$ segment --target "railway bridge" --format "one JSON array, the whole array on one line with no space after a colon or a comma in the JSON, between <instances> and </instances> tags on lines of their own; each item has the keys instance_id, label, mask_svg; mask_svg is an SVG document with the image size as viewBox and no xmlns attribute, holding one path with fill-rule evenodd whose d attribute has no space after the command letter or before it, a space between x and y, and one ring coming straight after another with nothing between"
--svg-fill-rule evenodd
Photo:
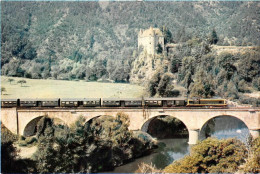
<instances>
[{"instance_id":1,"label":"railway bridge","mask_svg":"<svg viewBox=\"0 0 260 174\"><path fill-rule=\"evenodd\" d=\"M210 120L216 117L225 116L235 117L243 122L248 127L249 131L253 138L257 138L260 134L260 108L227 108L223 109L217 108L149 108L145 109L141 108L1 108L1 122L12 132L16 134L23 135L27 136L27 131L31 129L35 129L36 124L43 116L47 116L55 120L60 121L69 126L77 120L81 116L85 117L87 122L88 121L96 117L105 115L110 116L116 116L117 112L122 112L128 115L130 120L129 130L142 130L142 127L155 117L160 116L171 116L176 118L183 122L188 130L189 134L189 144L196 144L198 140L199 133L203 126Z\"/></svg>"}]
</instances>

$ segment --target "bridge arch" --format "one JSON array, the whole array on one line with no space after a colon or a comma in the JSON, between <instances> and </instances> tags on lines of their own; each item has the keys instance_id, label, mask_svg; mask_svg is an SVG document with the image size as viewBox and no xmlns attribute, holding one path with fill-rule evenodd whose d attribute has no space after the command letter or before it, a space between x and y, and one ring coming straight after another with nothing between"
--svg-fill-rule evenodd
<instances>
[{"instance_id":1,"label":"bridge arch","mask_svg":"<svg viewBox=\"0 0 260 174\"><path fill-rule=\"evenodd\" d=\"M107 117L115 117L111 115L95 115L97 116L88 117L86 118L85 123L85 125L88 121L90 123L91 122L95 119L98 119L100 117L104 117L102 116Z\"/></svg>"},{"instance_id":2,"label":"bridge arch","mask_svg":"<svg viewBox=\"0 0 260 174\"><path fill-rule=\"evenodd\" d=\"M41 116L37 117L29 121L26 125L23 131L23 136L27 137L35 135L37 131L37 124L40 120L40 119L44 117L45 116Z\"/></svg>"},{"instance_id":3,"label":"bridge arch","mask_svg":"<svg viewBox=\"0 0 260 174\"><path fill-rule=\"evenodd\" d=\"M160 114L161 115L156 115L147 120L143 123L141 127L141 131L145 132L153 136L157 136L157 138L166 138L162 136L164 136L171 137L173 136L178 137L184 137L188 135L189 137L189 133L187 125L180 119L171 115L165 114L164 115ZM159 129L165 129L166 133L170 134L172 135L163 135L161 136L157 131L156 129L155 130L150 127L151 126L155 127L155 129L157 127L152 125L154 124L160 126L157 124L161 124L162 127L157 130L160 132L165 131ZM169 121L171 125L176 127L164 127L166 125L164 124L168 125L164 121ZM160 123L160 120L165 120L162 122ZM171 119L175 119L176 120L171 120Z\"/></svg>"},{"instance_id":4,"label":"bridge arch","mask_svg":"<svg viewBox=\"0 0 260 174\"><path fill-rule=\"evenodd\" d=\"M235 115L225 114L217 114L219 115L215 115L211 117L209 117L206 119L204 121L202 125L200 125L200 129L202 129L202 128L208 121L217 117L223 117L224 116L238 119L239 120L244 123L247 127L249 130L250 126L250 123L246 122L248 121L242 120L244 119L240 117Z\"/></svg>"},{"instance_id":5,"label":"bridge arch","mask_svg":"<svg viewBox=\"0 0 260 174\"><path fill-rule=\"evenodd\" d=\"M217 115L207 119L204 123L200 128L199 137L201 140L211 136L214 136L218 138L223 138L236 137L244 142L246 142L246 141L250 134L250 130L249 127L244 120L236 116L231 115L227 115L221 114L222 115Z\"/></svg>"},{"instance_id":6,"label":"bridge arch","mask_svg":"<svg viewBox=\"0 0 260 174\"><path fill-rule=\"evenodd\" d=\"M30 120L26 123L24 128L22 132L22 135L26 137L32 136L36 135L37 129L37 125L40 120L44 117L46 117L46 115L41 115L43 116L38 116ZM62 119L54 117L55 118L50 118L52 119L54 124L57 124L66 125L66 124Z\"/></svg>"}]
</instances>

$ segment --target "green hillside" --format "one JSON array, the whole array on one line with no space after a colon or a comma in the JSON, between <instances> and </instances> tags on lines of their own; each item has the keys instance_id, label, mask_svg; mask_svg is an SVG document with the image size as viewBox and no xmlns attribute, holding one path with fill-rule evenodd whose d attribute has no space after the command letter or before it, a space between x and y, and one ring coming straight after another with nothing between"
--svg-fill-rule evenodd
<instances>
[{"instance_id":1,"label":"green hillside","mask_svg":"<svg viewBox=\"0 0 260 174\"><path fill-rule=\"evenodd\" d=\"M159 27L166 26L172 32L172 42L176 43L185 42L194 37L206 38L213 28L217 31L219 39L218 45L260 45L260 34L259 29L260 15L260 2L1 2L2 10L1 18L2 40L1 44L2 48L2 52L1 66L3 75L33 78L78 79L96 80L101 78L110 79L116 81L128 81L133 59L137 58L137 33L140 28L146 29L150 26Z\"/></svg>"}]
</instances>

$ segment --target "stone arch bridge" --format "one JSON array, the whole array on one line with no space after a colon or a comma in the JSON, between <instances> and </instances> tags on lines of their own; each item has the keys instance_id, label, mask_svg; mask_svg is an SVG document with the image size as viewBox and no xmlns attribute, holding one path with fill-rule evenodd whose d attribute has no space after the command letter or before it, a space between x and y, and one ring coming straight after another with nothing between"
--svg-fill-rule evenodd
<instances>
[{"instance_id":1,"label":"stone arch bridge","mask_svg":"<svg viewBox=\"0 0 260 174\"><path fill-rule=\"evenodd\" d=\"M230 116L235 117L245 123L253 137L256 138L260 135L260 108L240 108L218 109L201 109L193 108L195 109L186 108L188 109L166 108L168 109L162 108L161 109L155 108L144 109L140 108L83 108L85 109L77 108L22 108L1 108L1 122L12 132L16 134L24 135L25 130L30 123L34 121L43 116L47 116L59 120L68 125L73 123L81 116L85 117L87 121L91 119L102 115L115 116L118 112L122 112L129 115L130 123L129 130L141 130L142 126L149 120L155 117L165 115L171 116L176 118L180 120L184 123L187 128L189 132L189 144L195 144L198 140L199 132L202 128L205 123L211 119L218 116Z\"/></svg>"}]
</instances>

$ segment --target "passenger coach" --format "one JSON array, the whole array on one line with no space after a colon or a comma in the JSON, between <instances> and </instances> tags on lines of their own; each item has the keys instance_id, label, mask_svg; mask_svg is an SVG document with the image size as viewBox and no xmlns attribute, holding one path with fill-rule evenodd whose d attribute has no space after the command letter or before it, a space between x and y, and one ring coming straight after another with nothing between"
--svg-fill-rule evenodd
<instances>
[{"instance_id":1,"label":"passenger coach","mask_svg":"<svg viewBox=\"0 0 260 174\"><path fill-rule=\"evenodd\" d=\"M145 98L144 100L145 106L150 107L176 107L185 106L186 102L186 99L182 98Z\"/></svg>"},{"instance_id":2,"label":"passenger coach","mask_svg":"<svg viewBox=\"0 0 260 174\"><path fill-rule=\"evenodd\" d=\"M16 99L1 99L1 107L17 107L18 105L18 100Z\"/></svg>"}]
</instances>

